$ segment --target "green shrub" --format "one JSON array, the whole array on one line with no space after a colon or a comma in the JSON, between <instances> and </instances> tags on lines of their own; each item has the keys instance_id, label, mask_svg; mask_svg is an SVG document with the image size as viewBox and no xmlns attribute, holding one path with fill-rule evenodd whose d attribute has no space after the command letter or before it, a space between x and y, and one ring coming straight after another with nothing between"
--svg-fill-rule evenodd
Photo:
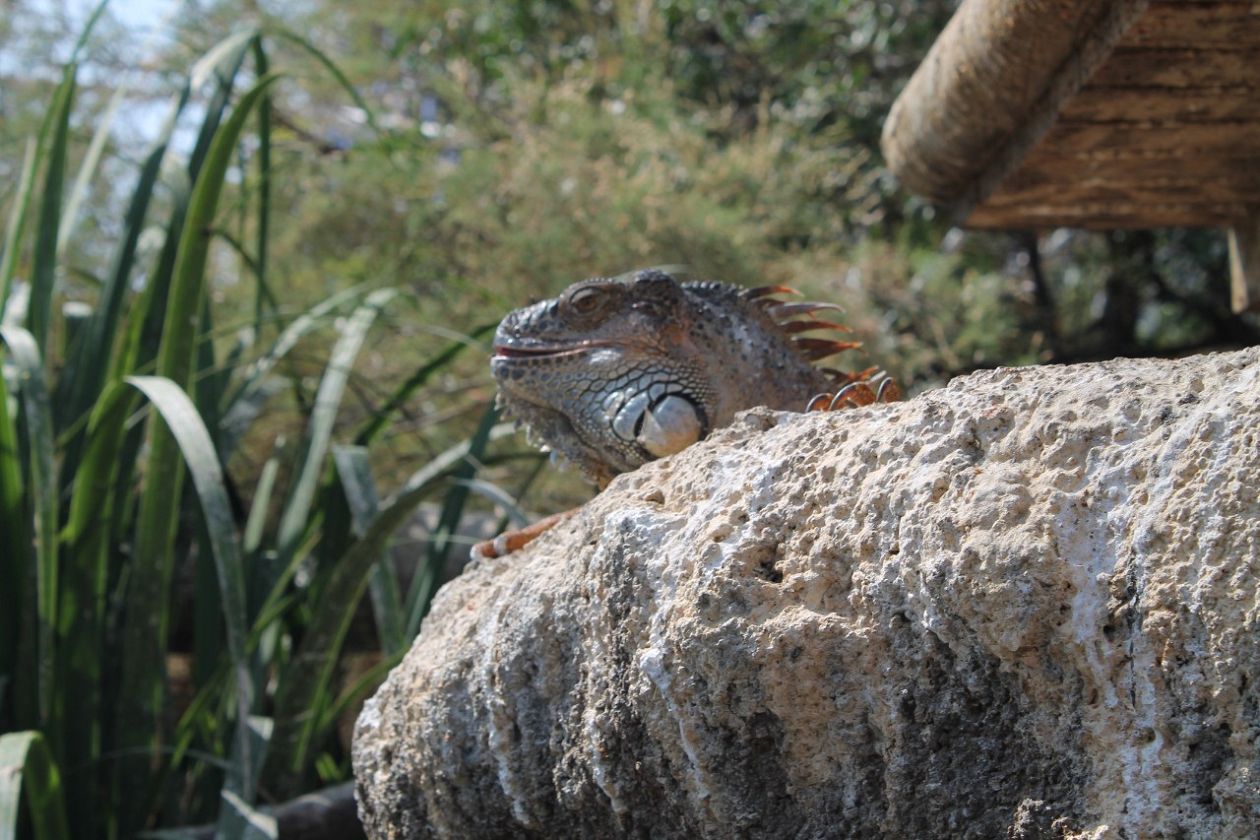
<instances>
[{"instance_id":1,"label":"green shrub","mask_svg":"<svg viewBox=\"0 0 1260 840\"><path fill-rule=\"evenodd\" d=\"M388 430L402 407L476 340L462 337L416 368L348 429L335 423L356 361L377 316L405 298L388 287L352 287L291 315L270 287L269 232L274 225L271 98L279 77L268 72L268 53L277 38L298 47L339 76L323 55L285 31L245 30L222 41L189 73L161 137L142 163L106 264L88 267L101 283L90 299L67 301L70 263L58 241L74 222L77 190L66 193L77 65L69 63L10 204L8 234L0 267L4 377L0 381L0 570L0 754L0 834L17 830L22 789L35 831L43 836L110 836L213 818L228 836L242 836L259 800L289 794L346 774L346 759L330 738L338 715L395 661L418 630L461 510L490 438L504 434L487 409L474 435L433 458L394 493L379 501L365 447ZM441 530L404 594L384 553L390 536L421 500L445 490ZM284 369L296 347L324 356L314 394L306 394L298 445L269 444L254 430L276 388L304 395L303 373ZM333 675L355 608L369 590L381 661L339 696ZM212 265L234 254L247 269L249 328L225 348L211 291ZM245 445L269 450L243 490L223 470ZM195 111L199 122L194 150L179 162L168 147L175 124ZM150 260L139 255L142 234L160 229L162 243ZM89 184L96 161L88 154L79 182ZM183 600L176 580L192 580L195 594ZM333 339L329 351L308 344L322 334ZM171 688L178 670L185 671L180 693ZM177 629L191 637L183 648L174 642Z\"/></svg>"}]
</instances>

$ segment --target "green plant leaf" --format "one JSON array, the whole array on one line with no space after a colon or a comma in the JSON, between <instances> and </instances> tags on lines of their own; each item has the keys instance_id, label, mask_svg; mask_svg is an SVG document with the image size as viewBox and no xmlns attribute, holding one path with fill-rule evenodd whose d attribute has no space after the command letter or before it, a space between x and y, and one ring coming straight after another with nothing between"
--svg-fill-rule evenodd
<instances>
[{"instance_id":1,"label":"green plant leaf","mask_svg":"<svg viewBox=\"0 0 1260 840\"><path fill-rule=\"evenodd\" d=\"M271 100L268 96L263 98L258 107L258 136L259 144L256 157L258 174L255 254L253 265L256 286L255 293L254 332L260 337L265 323L264 304L269 304L274 315L277 305L268 284L268 254L270 235L271 209L271 151L272 147L271 134L272 115ZM268 72L268 60L262 39L258 38L252 43L257 74L264 75Z\"/></svg>"},{"instance_id":2,"label":"green plant leaf","mask_svg":"<svg viewBox=\"0 0 1260 840\"><path fill-rule=\"evenodd\" d=\"M24 581L30 564L30 516L25 500L17 426L9 410L9 395L4 376L0 376L0 579L9 583L0 588L0 726L16 718L16 691L24 689L16 681L24 596Z\"/></svg>"},{"instance_id":3,"label":"green plant leaf","mask_svg":"<svg viewBox=\"0 0 1260 840\"><path fill-rule=\"evenodd\" d=\"M342 305L364 293L362 287L356 286L333 295L311 307L288 324L276 339L271 349L251 364L234 392L225 399L220 450L226 458L234 451L237 442L252 420L260 412L266 396L265 384L271 371L302 338L320 325L330 314L339 310Z\"/></svg>"},{"instance_id":4,"label":"green plant leaf","mask_svg":"<svg viewBox=\"0 0 1260 840\"><path fill-rule=\"evenodd\" d=\"M385 403L360 430L353 439L356 444L365 446L371 443L392 421L397 412L431 376L447 367L461 352L469 347L480 347L475 340L493 330L499 322L495 321L475 328L465 337L450 344L429 361L416 370L402 385L398 387Z\"/></svg>"},{"instance_id":5,"label":"green plant leaf","mask_svg":"<svg viewBox=\"0 0 1260 840\"><path fill-rule=\"evenodd\" d=\"M300 770L305 764L308 746L320 735L316 729L317 717L309 714L309 710L328 706L326 696L342 641L373 569L393 533L408 520L417 506L437 485L460 471L472 455L472 440L446 450L409 478L401 490L385 502L362 536L356 539L333 566L323 591L339 593L337 600L327 599L317 605L306 631L277 689L275 725L265 776L269 778ZM496 424L485 436L488 441L512 434L511 424Z\"/></svg>"},{"instance_id":6,"label":"green plant leaf","mask_svg":"<svg viewBox=\"0 0 1260 840\"><path fill-rule=\"evenodd\" d=\"M66 812L59 771L42 735L33 731L0 734L0 840L17 840L20 821L20 803L24 791L35 840L62 840L70 837L66 821Z\"/></svg>"},{"instance_id":7,"label":"green plant leaf","mask_svg":"<svg viewBox=\"0 0 1260 840\"><path fill-rule=\"evenodd\" d=\"M38 633L39 706L41 719L53 726L58 722L49 720L54 690L53 681L56 664L55 630L57 613L59 567L57 553L58 500L57 496L52 415L44 379L43 365L34 335L18 327L0 327L0 339L7 345L18 374L20 400L31 453L28 467L29 485L34 511L34 532L36 548Z\"/></svg>"},{"instance_id":8,"label":"green plant leaf","mask_svg":"<svg viewBox=\"0 0 1260 840\"><path fill-rule=\"evenodd\" d=\"M127 377L127 382L142 392L157 409L177 442L199 499L206 532L214 558L229 652L236 684L237 737L234 746L237 757L229 766L225 788L251 802L256 790L252 739L248 730L249 718L254 699L254 688L246 647L247 636L245 570L222 470L209 433L190 397L172 381L163 377Z\"/></svg>"},{"instance_id":9,"label":"green plant leaf","mask_svg":"<svg viewBox=\"0 0 1260 840\"><path fill-rule=\"evenodd\" d=\"M110 0L103 0L95 8L82 29L63 74L63 78L54 96L53 104L46 112L36 140L28 143L19 185L6 236L4 255L0 260L0 315L7 311L12 278L15 272L22 245L34 183L47 151L48 136L54 124L61 126L61 142L64 147L64 128L67 118L78 55ZM50 212L56 209L49 205L45 195L45 209ZM46 234L41 221L41 239ZM60 167L64 174L64 154ZM55 201L60 202L59 189Z\"/></svg>"},{"instance_id":10,"label":"green plant leaf","mask_svg":"<svg viewBox=\"0 0 1260 840\"><path fill-rule=\"evenodd\" d=\"M79 212L108 140L114 119L127 90L126 85L120 85L114 92L101 117L70 192L60 221L56 249L57 260L62 262L69 241L77 227Z\"/></svg>"},{"instance_id":11,"label":"green plant leaf","mask_svg":"<svg viewBox=\"0 0 1260 840\"><path fill-rule=\"evenodd\" d=\"M189 83L194 90L198 90L213 76L235 76L236 70L245 51L258 34L255 28L247 28L233 33L216 44L194 63L189 73Z\"/></svg>"},{"instance_id":12,"label":"green plant leaf","mask_svg":"<svg viewBox=\"0 0 1260 840\"><path fill-rule=\"evenodd\" d=\"M186 84L180 93L172 98L164 125L144 160L123 221L123 229L110 271L88 324L73 348L70 360L58 384L58 404L63 407L60 427L65 428L87 413L104 388L110 360L118 357L114 350L118 327L122 322L122 311L139 241L167 148L178 118L188 101L189 89ZM68 471L73 474L81 444L73 444L67 455ZM136 318L137 326L144 319ZM177 194L176 205L181 204Z\"/></svg>"},{"instance_id":13,"label":"green plant leaf","mask_svg":"<svg viewBox=\"0 0 1260 840\"><path fill-rule=\"evenodd\" d=\"M418 634L421 621L428 611L439 577L469 494L469 483L475 475L497 421L497 411L492 403L486 409L477 429L469 441L467 454L454 471L455 482L444 498L443 505L436 527L431 535L425 562L414 578L407 596L405 638L409 643Z\"/></svg>"},{"instance_id":14,"label":"green plant leaf","mask_svg":"<svg viewBox=\"0 0 1260 840\"><path fill-rule=\"evenodd\" d=\"M312 55L329 73L347 93L363 113L368 124L377 135L382 133L372 110L354 86L336 64L322 51L305 38L284 27L273 22L268 24L267 33L289 41Z\"/></svg>"},{"instance_id":15,"label":"green plant leaf","mask_svg":"<svg viewBox=\"0 0 1260 840\"><path fill-rule=\"evenodd\" d=\"M66 67L64 78L56 93L50 112L52 120L52 135L47 153L47 166L45 171L31 276L31 292L27 321L30 330L41 352L46 352L52 317L52 302L56 278L58 229L60 221L67 152L70 113L75 86L76 66L72 63Z\"/></svg>"},{"instance_id":16,"label":"green plant leaf","mask_svg":"<svg viewBox=\"0 0 1260 840\"><path fill-rule=\"evenodd\" d=\"M372 475L367 448L359 446L334 446L333 458L340 487L350 511L355 538L361 538L379 511L379 501ZM399 585L390 554L387 550L381 552L369 579L369 594L382 651L389 656L405 648Z\"/></svg>"},{"instance_id":17,"label":"green plant leaf","mask_svg":"<svg viewBox=\"0 0 1260 840\"><path fill-rule=\"evenodd\" d=\"M59 664L55 702L63 728L61 753L68 767L84 768L70 784L77 807L70 815L77 833L89 833L99 825L93 821L99 788L96 782L105 731L103 691L108 656L106 642L106 600L111 549L120 533L114 516L116 484L120 469L118 453L126 419L136 398L130 389L120 384L105 392L95 406L85 432L83 455L69 488L68 514L61 535L62 576L58 644Z\"/></svg>"},{"instance_id":18,"label":"green plant leaf","mask_svg":"<svg viewBox=\"0 0 1260 840\"><path fill-rule=\"evenodd\" d=\"M127 619L123 631L123 646L130 658L124 662L120 696L127 699L118 716L120 746L131 747L147 743L159 732L170 603L169 595L173 561L171 547L175 529L183 467L173 436L163 427L150 428L150 447L144 491L141 498L136 529L136 552L126 599ZM210 230L233 151L250 112L277 77L269 76L261 78L243 97L227 121L218 129L194 186L182 232L157 360L157 374L183 389L189 384L202 296Z\"/></svg>"},{"instance_id":19,"label":"green plant leaf","mask_svg":"<svg viewBox=\"0 0 1260 840\"><path fill-rule=\"evenodd\" d=\"M4 314L8 303L10 288L21 250L38 163L38 145L35 138L31 138L26 142L23 164L7 227L3 255L0 259L0 314Z\"/></svg>"},{"instance_id":20,"label":"green plant leaf","mask_svg":"<svg viewBox=\"0 0 1260 840\"><path fill-rule=\"evenodd\" d=\"M310 519L310 511L323 470L335 419L350 371L372 323L381 309L398 294L394 289L380 289L371 293L349 318L333 350L317 393L300 468L279 523L277 542L282 566L296 554L298 545L304 540Z\"/></svg>"}]
</instances>

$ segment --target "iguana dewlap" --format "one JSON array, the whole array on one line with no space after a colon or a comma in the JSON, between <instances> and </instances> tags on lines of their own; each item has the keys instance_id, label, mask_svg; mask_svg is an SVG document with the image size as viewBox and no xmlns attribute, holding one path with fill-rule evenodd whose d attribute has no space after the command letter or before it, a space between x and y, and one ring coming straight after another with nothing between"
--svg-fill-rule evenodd
<instances>
[{"instance_id":1,"label":"iguana dewlap","mask_svg":"<svg viewBox=\"0 0 1260 840\"><path fill-rule=\"evenodd\" d=\"M524 423L532 436L602 487L617 474L678 451L705 437L713 429L730 423L738 411L757 406L803 411L815 396L857 383L863 390L855 402L872 402L874 393L860 381L867 372L853 376L814 366L814 361L852 347L857 343L801 336L807 331L840 329L836 323L811 318L813 311L838 308L824 303L781 302L770 295L791 290L780 287L745 289L720 282L680 282L662 270L650 269L614 278L595 278L576 283L559 296L509 313L496 332L491 368L499 386L499 406Z\"/></svg>"}]
</instances>

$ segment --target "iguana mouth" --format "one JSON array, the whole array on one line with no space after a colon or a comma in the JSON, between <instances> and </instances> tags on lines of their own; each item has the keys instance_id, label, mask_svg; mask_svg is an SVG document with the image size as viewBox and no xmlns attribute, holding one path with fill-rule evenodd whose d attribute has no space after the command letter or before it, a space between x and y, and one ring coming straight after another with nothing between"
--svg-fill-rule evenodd
<instances>
[{"instance_id":1,"label":"iguana mouth","mask_svg":"<svg viewBox=\"0 0 1260 840\"><path fill-rule=\"evenodd\" d=\"M576 345L572 344L555 346L537 345L528 347L496 344L493 349L493 359L521 359L559 357L579 354L598 347L605 346L608 342L587 341Z\"/></svg>"}]
</instances>

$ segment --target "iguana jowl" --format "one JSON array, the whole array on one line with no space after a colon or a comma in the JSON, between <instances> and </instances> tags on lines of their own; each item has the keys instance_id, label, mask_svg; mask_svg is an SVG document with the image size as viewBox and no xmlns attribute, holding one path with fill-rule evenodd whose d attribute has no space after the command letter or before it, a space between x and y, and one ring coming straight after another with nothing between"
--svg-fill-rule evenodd
<instances>
[{"instance_id":1,"label":"iguana jowl","mask_svg":"<svg viewBox=\"0 0 1260 840\"><path fill-rule=\"evenodd\" d=\"M844 391L844 402L864 405L877 397L864 380L870 372L852 375L814 366L815 361L858 344L800 335L809 331L840 328L834 323L813 318L811 312L838 308L831 304L779 301L772 294L793 291L782 287L746 289L719 282L680 282L663 270L649 269L615 278L597 278L579 282L557 297L512 312L499 324L490 366L499 386L499 407L524 423L531 434L602 487L615 475L680 450L730 422L738 411L757 406L795 410L829 403L832 392ZM896 396L885 386L878 396Z\"/></svg>"}]
</instances>

